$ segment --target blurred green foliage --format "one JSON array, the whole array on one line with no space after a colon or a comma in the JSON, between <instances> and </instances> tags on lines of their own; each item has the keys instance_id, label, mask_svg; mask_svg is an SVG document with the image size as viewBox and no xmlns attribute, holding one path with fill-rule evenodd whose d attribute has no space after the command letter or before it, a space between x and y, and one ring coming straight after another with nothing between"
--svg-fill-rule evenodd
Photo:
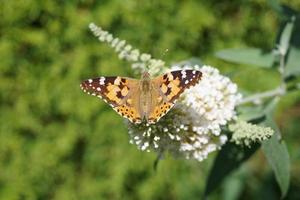
<instances>
[{"instance_id":1,"label":"blurred green foliage","mask_svg":"<svg viewBox=\"0 0 300 200\"><path fill-rule=\"evenodd\" d=\"M116 0L46 1L20 0L20 1L0 1L0 137L0 199L199 199L203 194L207 173L212 161L211 157L202 163L194 161L178 160L168 157L159 163L157 171L152 168L156 155L152 153L141 152L128 142L127 131L122 119L103 102L83 94L78 85L84 79L101 75L116 75L133 76L128 63L121 62L110 48L98 42L88 29L88 23L94 22L142 50L171 63L194 57L201 58L204 63L216 66L224 73L229 74L244 91L261 91L272 88L279 82L279 75L264 68L259 70L242 66L233 66L214 57L215 52L224 48L251 46L269 50L273 47L280 21L275 12L267 2L262 0L244 1L200 1L194 0L180 1L170 0L160 1ZM259 153L231 177L226 182L212 198L272 199L279 196L279 190L264 157ZM298 91L285 97L280 103L276 116L291 154L292 165L291 186L287 198L292 199L299 198L300 182L299 116L300 110L300 96ZM300 10L300 4L297 0L285 1L296 10Z\"/></svg>"}]
</instances>

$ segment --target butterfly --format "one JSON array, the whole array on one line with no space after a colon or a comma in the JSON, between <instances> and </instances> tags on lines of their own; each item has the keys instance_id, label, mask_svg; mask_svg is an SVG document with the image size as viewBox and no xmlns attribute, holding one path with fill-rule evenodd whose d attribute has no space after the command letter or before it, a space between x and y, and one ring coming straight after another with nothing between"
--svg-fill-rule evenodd
<instances>
[{"instance_id":1,"label":"butterfly","mask_svg":"<svg viewBox=\"0 0 300 200\"><path fill-rule=\"evenodd\" d=\"M91 95L101 98L111 106L117 113L126 118L131 122L137 124L142 123L144 119L149 124L154 124L172 108L177 100L184 90L198 83L202 76L202 72L195 70L176 70L151 79L149 72L144 72L140 80L124 77L117 76L111 77L100 77L86 80L82 82L80 86L83 91Z\"/></svg>"}]
</instances>

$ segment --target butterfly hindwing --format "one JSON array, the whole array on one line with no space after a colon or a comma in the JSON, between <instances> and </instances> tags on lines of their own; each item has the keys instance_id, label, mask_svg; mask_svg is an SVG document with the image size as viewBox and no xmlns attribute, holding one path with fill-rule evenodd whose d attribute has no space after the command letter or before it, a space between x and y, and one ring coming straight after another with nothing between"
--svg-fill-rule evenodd
<instances>
[{"instance_id":1,"label":"butterfly hindwing","mask_svg":"<svg viewBox=\"0 0 300 200\"><path fill-rule=\"evenodd\" d=\"M101 98L106 102L113 107L113 109L117 112L122 116L129 119L131 122L138 123L141 119L140 115L138 110L136 97L134 95L137 89L139 81L138 80L121 77L102 77L90 79L83 81L80 86L83 91L91 95Z\"/></svg>"},{"instance_id":2,"label":"butterfly hindwing","mask_svg":"<svg viewBox=\"0 0 300 200\"><path fill-rule=\"evenodd\" d=\"M153 107L152 112L150 112L148 119L148 123L153 124L155 123L171 109L174 105L174 103L169 102L165 102L165 101L157 104L155 104L157 105Z\"/></svg>"},{"instance_id":3,"label":"butterfly hindwing","mask_svg":"<svg viewBox=\"0 0 300 200\"><path fill-rule=\"evenodd\" d=\"M140 114L136 108L137 107L128 106L130 105L122 104L124 105L117 106L113 108L114 110L122 116L128 119L129 119L129 121L133 123L137 123L137 124L142 122L142 120Z\"/></svg>"}]
</instances>

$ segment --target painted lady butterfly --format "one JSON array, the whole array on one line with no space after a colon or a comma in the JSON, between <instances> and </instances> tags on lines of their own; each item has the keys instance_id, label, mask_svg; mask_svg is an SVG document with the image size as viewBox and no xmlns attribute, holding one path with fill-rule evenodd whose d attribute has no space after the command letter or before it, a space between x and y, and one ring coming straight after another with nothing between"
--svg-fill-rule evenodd
<instances>
[{"instance_id":1,"label":"painted lady butterfly","mask_svg":"<svg viewBox=\"0 0 300 200\"><path fill-rule=\"evenodd\" d=\"M155 123L171 109L180 95L185 89L198 83L201 78L202 74L200 71L192 70L179 70L177 71L173 71L157 77L151 80L149 73L145 72L142 76L140 80L122 77L102 77L86 80L81 83L81 89L89 94L102 98L117 112L122 116L129 119L133 123L141 123L145 119L150 124Z\"/></svg>"}]
</instances>

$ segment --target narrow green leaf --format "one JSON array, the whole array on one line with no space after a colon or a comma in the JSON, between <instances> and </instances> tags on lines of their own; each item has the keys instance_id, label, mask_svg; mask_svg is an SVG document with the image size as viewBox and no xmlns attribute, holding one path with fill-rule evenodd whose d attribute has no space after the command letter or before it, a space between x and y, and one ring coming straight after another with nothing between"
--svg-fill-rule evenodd
<instances>
[{"instance_id":1,"label":"narrow green leaf","mask_svg":"<svg viewBox=\"0 0 300 200\"><path fill-rule=\"evenodd\" d=\"M300 75L300 48L297 48L293 46L291 46L290 49L286 65L285 73L285 77L288 77L293 75L296 76Z\"/></svg>"},{"instance_id":2,"label":"narrow green leaf","mask_svg":"<svg viewBox=\"0 0 300 200\"><path fill-rule=\"evenodd\" d=\"M265 124L270 127L275 131L275 134L268 140L262 142L262 148L265 155L274 172L276 180L280 188L281 192L281 197L283 198L287 193L289 187L290 177L290 160L288 151L284 141L281 140L281 135L279 129L274 121L272 117L273 112L278 100L274 99L266 108L266 120Z\"/></svg>"},{"instance_id":3,"label":"narrow green leaf","mask_svg":"<svg viewBox=\"0 0 300 200\"><path fill-rule=\"evenodd\" d=\"M206 182L206 186L204 194L204 197L206 197L219 186L226 177L232 172L239 167L242 163L250 158L256 151L259 147L259 145L258 144L254 145L250 148L236 145L230 142L227 143L227 144L223 146L221 150L218 154L211 169L210 173Z\"/></svg>"},{"instance_id":4,"label":"narrow green leaf","mask_svg":"<svg viewBox=\"0 0 300 200\"><path fill-rule=\"evenodd\" d=\"M265 68L271 68L272 65L274 60L273 56L271 52L264 52L260 49L256 48L240 48L238 49L225 49L217 52L216 55L217 57L227 61L236 63L253 65Z\"/></svg>"},{"instance_id":5,"label":"narrow green leaf","mask_svg":"<svg viewBox=\"0 0 300 200\"><path fill-rule=\"evenodd\" d=\"M286 145L284 141L279 141L276 135L275 135L268 140L267 140L262 143L262 148L265 155L274 172L276 179L281 191L281 197L283 198L287 193L289 187L290 177L290 160L288 151Z\"/></svg>"},{"instance_id":6,"label":"narrow green leaf","mask_svg":"<svg viewBox=\"0 0 300 200\"><path fill-rule=\"evenodd\" d=\"M285 73L285 77L295 76L300 75L300 32L300 17L298 17L294 20L293 27L293 33L291 37L289 51L286 60Z\"/></svg>"},{"instance_id":7,"label":"narrow green leaf","mask_svg":"<svg viewBox=\"0 0 300 200\"><path fill-rule=\"evenodd\" d=\"M285 55L288 50L293 29L294 25L295 17L292 17L291 21L287 22L287 23L284 28L281 34L279 42L279 46L280 52L281 52Z\"/></svg>"}]
</instances>

